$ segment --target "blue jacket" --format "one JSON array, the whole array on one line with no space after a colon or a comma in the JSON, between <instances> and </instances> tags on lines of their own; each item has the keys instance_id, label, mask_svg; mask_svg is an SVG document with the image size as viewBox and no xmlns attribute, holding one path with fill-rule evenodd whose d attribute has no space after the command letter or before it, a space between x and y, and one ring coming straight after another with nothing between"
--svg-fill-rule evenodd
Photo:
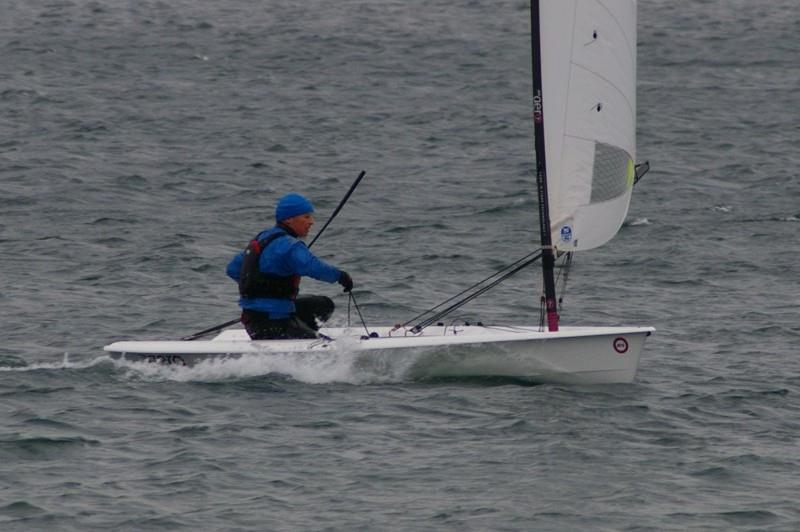
<instances>
[{"instance_id":1,"label":"blue jacket","mask_svg":"<svg viewBox=\"0 0 800 532\"><path fill-rule=\"evenodd\" d=\"M259 268L262 272L280 276L288 276L295 275L307 276L330 283L334 283L338 281L341 274L340 270L328 264L314 256L302 241L292 236L284 229L277 226L261 232L256 238L262 240L277 232L285 232L287 236L275 239L263 250L259 262ZM257 298L248 298L240 297L239 304L242 308L262 312L269 313L271 319L279 319L286 318L295 311L294 301L287 299ZM226 268L226 274L238 283L244 254L244 250L235 255Z\"/></svg>"}]
</instances>

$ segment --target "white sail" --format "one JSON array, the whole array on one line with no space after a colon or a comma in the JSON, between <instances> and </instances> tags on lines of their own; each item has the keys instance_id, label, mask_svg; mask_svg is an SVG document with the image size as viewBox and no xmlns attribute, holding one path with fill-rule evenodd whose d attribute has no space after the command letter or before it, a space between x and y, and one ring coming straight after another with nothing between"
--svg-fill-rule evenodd
<instances>
[{"instance_id":1,"label":"white sail","mask_svg":"<svg viewBox=\"0 0 800 532\"><path fill-rule=\"evenodd\" d=\"M544 118L549 206L553 245L560 251L586 250L602 245L616 234L627 213L634 179L636 116L636 0L543 0L541 4L541 35Z\"/></svg>"}]
</instances>

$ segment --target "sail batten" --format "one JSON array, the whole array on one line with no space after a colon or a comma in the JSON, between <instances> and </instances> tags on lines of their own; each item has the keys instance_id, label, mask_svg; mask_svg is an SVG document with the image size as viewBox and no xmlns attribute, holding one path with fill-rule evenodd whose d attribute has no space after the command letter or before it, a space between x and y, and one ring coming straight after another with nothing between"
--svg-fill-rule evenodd
<instances>
[{"instance_id":1,"label":"sail batten","mask_svg":"<svg viewBox=\"0 0 800 532\"><path fill-rule=\"evenodd\" d=\"M633 181L633 163L635 159L636 101L636 0L542 0L540 5L543 93L545 123L544 130L547 165L548 201L552 244L561 251L585 250L602 245L617 233L627 212Z\"/></svg>"}]
</instances>

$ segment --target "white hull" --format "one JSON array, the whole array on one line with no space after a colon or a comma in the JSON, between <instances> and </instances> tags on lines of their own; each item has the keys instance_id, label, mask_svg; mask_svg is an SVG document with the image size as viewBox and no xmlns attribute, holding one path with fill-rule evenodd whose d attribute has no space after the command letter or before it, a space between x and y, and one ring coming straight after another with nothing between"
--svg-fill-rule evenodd
<instances>
[{"instance_id":1,"label":"white hull","mask_svg":"<svg viewBox=\"0 0 800 532\"><path fill-rule=\"evenodd\" d=\"M412 359L406 377L412 379L447 377L508 377L540 382L577 384L628 383L634 380L645 338L655 330L650 327L563 327L556 333L542 332L536 327L457 326L453 327L429 327L417 336L397 331L390 336L390 327L373 329L381 336L365 339L354 329L322 329L321 332L334 340L250 340L244 330L227 330L208 341L123 341L104 346L112 358L192 366L205 360L250 355L299 354L341 349L356 353L355 364L379 361L385 357L403 356Z\"/></svg>"}]
</instances>

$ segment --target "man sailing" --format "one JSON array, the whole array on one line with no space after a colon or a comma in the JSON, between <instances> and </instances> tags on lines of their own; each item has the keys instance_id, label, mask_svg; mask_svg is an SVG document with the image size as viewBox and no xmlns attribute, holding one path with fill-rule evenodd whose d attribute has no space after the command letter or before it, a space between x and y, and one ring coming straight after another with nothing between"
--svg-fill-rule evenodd
<instances>
[{"instance_id":1,"label":"man sailing","mask_svg":"<svg viewBox=\"0 0 800 532\"><path fill-rule=\"evenodd\" d=\"M353 289L353 281L347 273L328 264L313 255L303 241L314 223L312 203L301 194L289 193L282 197L276 205L275 213L276 225L258 234L243 251L238 253L229 263L226 270L227 274L239 284L240 299L239 304L242 309L241 321L252 340L318 338L318 321L326 321L333 313L334 303L328 296L298 296L300 277L307 276L329 283L339 283L347 293Z\"/></svg>"}]
</instances>

